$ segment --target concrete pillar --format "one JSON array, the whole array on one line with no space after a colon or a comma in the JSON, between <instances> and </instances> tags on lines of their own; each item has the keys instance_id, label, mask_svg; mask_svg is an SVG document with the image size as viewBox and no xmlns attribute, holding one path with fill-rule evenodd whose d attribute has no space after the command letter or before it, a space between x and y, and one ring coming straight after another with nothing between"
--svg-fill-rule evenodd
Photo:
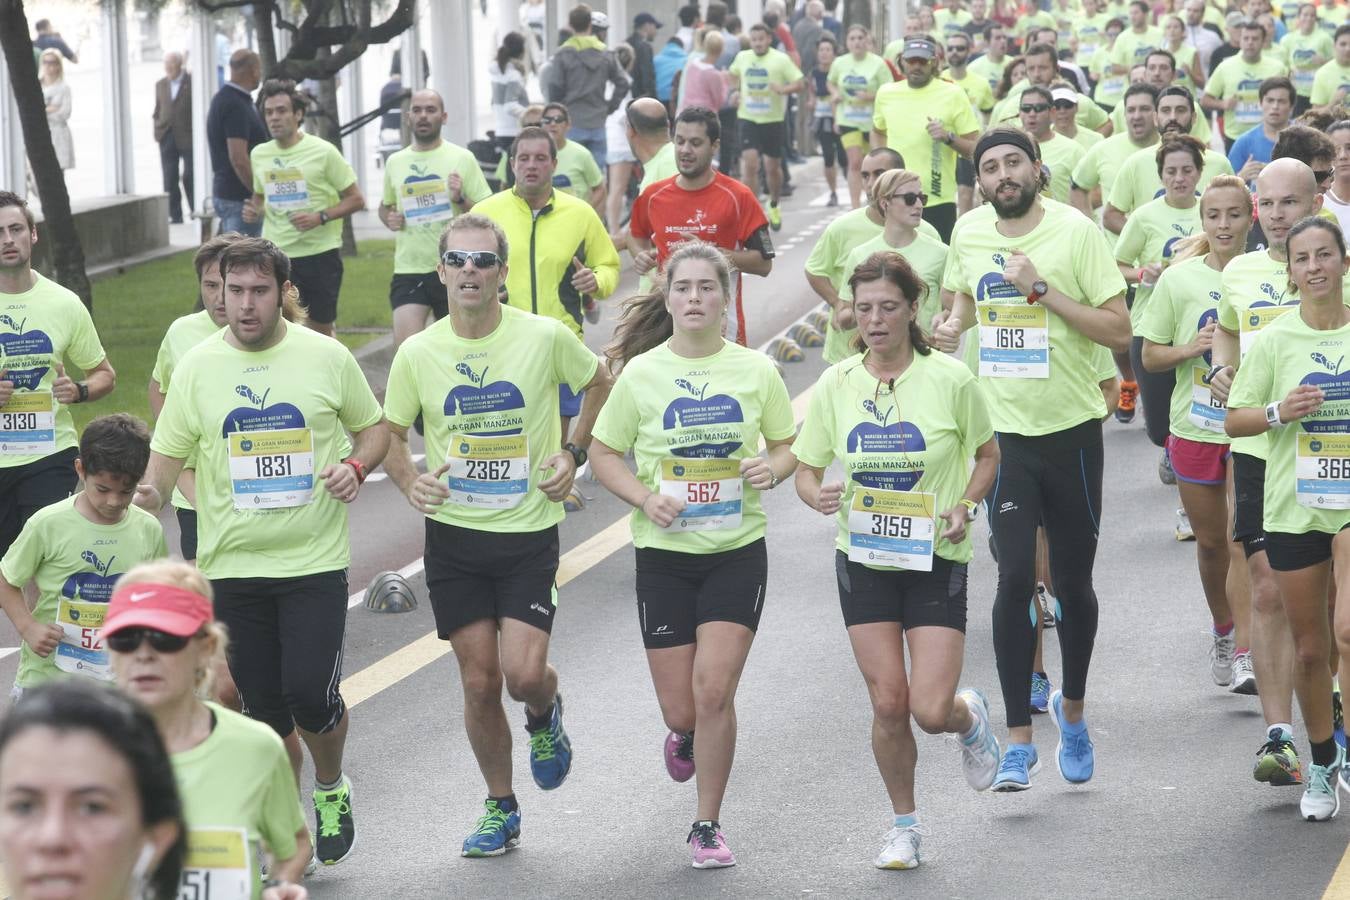
<instances>
[{"instance_id":1,"label":"concrete pillar","mask_svg":"<svg viewBox=\"0 0 1350 900\"><path fill-rule=\"evenodd\" d=\"M0 182L4 188L22 197L27 198L26 152L17 104L12 89L4 54L0 52Z\"/></svg>"},{"instance_id":2,"label":"concrete pillar","mask_svg":"<svg viewBox=\"0 0 1350 900\"><path fill-rule=\"evenodd\" d=\"M132 122L129 81L130 59L126 26L126 0L106 0L101 4L103 32L103 61L102 68L105 129L105 188L108 194L130 194L135 192L134 173L132 162ZM156 185L154 191L161 189Z\"/></svg>"},{"instance_id":3,"label":"concrete pillar","mask_svg":"<svg viewBox=\"0 0 1350 900\"><path fill-rule=\"evenodd\" d=\"M189 58L189 67L193 75L192 84L194 189L196 196L190 198L193 210L199 215L215 215L207 200L213 195L213 175L209 150L206 124L209 107L216 90L216 71L218 65L228 65L228 60L216 60L215 22L212 13L197 10L191 14Z\"/></svg>"},{"instance_id":4,"label":"concrete pillar","mask_svg":"<svg viewBox=\"0 0 1350 900\"><path fill-rule=\"evenodd\" d=\"M899 39L904 36L904 27L908 12L906 0L890 0L887 4L887 42Z\"/></svg>"},{"instance_id":5,"label":"concrete pillar","mask_svg":"<svg viewBox=\"0 0 1350 900\"><path fill-rule=\"evenodd\" d=\"M419 89L425 85L424 70L421 64L421 58L423 50L422 36L422 27L423 19L418 8L415 4L413 25L402 33L400 41L401 81L404 86L414 91ZM408 65L408 59L416 62Z\"/></svg>"},{"instance_id":6,"label":"concrete pillar","mask_svg":"<svg viewBox=\"0 0 1350 900\"><path fill-rule=\"evenodd\" d=\"M524 36L527 30L520 22L518 4L509 0L499 0L495 3L496 23L496 44L499 45L506 34L513 31L521 32Z\"/></svg>"},{"instance_id":7,"label":"concrete pillar","mask_svg":"<svg viewBox=\"0 0 1350 900\"><path fill-rule=\"evenodd\" d=\"M342 124L349 123L366 111L362 107L363 86L362 71L362 57L358 57L341 71L339 76L338 95L339 118ZM358 185L363 194L367 193L366 162L366 127L351 132L343 140L343 153L355 171ZM411 56L409 60L418 60L418 56ZM378 119L375 124L378 129Z\"/></svg>"},{"instance_id":8,"label":"concrete pillar","mask_svg":"<svg viewBox=\"0 0 1350 900\"><path fill-rule=\"evenodd\" d=\"M763 0L738 0L737 6L744 30L748 32L751 25L761 21L763 12ZM679 22L676 17L673 22L672 28L679 28Z\"/></svg>"},{"instance_id":9,"label":"concrete pillar","mask_svg":"<svg viewBox=\"0 0 1350 900\"><path fill-rule=\"evenodd\" d=\"M631 19L629 15L627 0L608 0L606 11L610 21L609 38L609 46L614 47L624 42L631 32Z\"/></svg>"},{"instance_id":10,"label":"concrete pillar","mask_svg":"<svg viewBox=\"0 0 1350 900\"><path fill-rule=\"evenodd\" d=\"M431 42L430 55L433 67L431 84L444 98L449 120L443 130L443 138L463 146L476 137L476 101L475 76L477 68L474 58L472 42L464 38L472 32L472 0L436 0L430 4L429 30Z\"/></svg>"}]
</instances>

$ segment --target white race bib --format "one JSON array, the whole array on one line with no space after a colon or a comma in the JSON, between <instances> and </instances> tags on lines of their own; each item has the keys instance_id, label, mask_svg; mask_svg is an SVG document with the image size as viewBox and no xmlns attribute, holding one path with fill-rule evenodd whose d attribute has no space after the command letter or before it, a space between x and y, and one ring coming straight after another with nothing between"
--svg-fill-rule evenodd
<instances>
[{"instance_id":1,"label":"white race bib","mask_svg":"<svg viewBox=\"0 0 1350 900\"><path fill-rule=\"evenodd\" d=\"M1041 305L988 304L977 306L979 337L979 376L986 377L1049 378L1048 311Z\"/></svg>"},{"instance_id":2,"label":"white race bib","mask_svg":"<svg viewBox=\"0 0 1350 900\"><path fill-rule=\"evenodd\" d=\"M251 852L247 834L244 829L226 828L213 829L191 828L187 835L188 852L179 887L178 900L251 900L253 893L253 883L256 879L251 864Z\"/></svg>"},{"instance_id":3,"label":"white race bib","mask_svg":"<svg viewBox=\"0 0 1350 900\"><path fill-rule=\"evenodd\" d=\"M1293 304L1290 305L1251 307L1239 313L1239 323L1240 355L1244 357L1248 353L1257 334L1276 319L1298 307Z\"/></svg>"},{"instance_id":4,"label":"white race bib","mask_svg":"<svg viewBox=\"0 0 1350 900\"><path fill-rule=\"evenodd\" d=\"M83 601L61 597L58 603L57 624L62 629L63 635L53 654L55 665L60 671L92 678L101 681L111 681L113 677L107 652L99 635L108 607L108 603Z\"/></svg>"},{"instance_id":5,"label":"white race bib","mask_svg":"<svg viewBox=\"0 0 1350 900\"><path fill-rule=\"evenodd\" d=\"M0 455L28 456L33 455L49 455L55 452L55 402L51 390L15 392L0 410Z\"/></svg>"},{"instance_id":6,"label":"white race bib","mask_svg":"<svg viewBox=\"0 0 1350 900\"><path fill-rule=\"evenodd\" d=\"M739 461L731 459L666 459L661 462L660 494L684 500L687 505L664 531L670 532L732 530L740 527L742 520L743 481L739 468Z\"/></svg>"},{"instance_id":7,"label":"white race bib","mask_svg":"<svg viewBox=\"0 0 1350 900\"><path fill-rule=\"evenodd\" d=\"M857 487L854 492L848 518L849 532L849 561L919 571L931 571L935 531L936 497L933 493Z\"/></svg>"},{"instance_id":8,"label":"white race bib","mask_svg":"<svg viewBox=\"0 0 1350 900\"><path fill-rule=\"evenodd\" d=\"M447 476L451 502L459 505L503 509L517 507L529 493L529 461L528 438L524 435L486 436L451 435L447 462L451 465Z\"/></svg>"},{"instance_id":9,"label":"white race bib","mask_svg":"<svg viewBox=\"0 0 1350 900\"><path fill-rule=\"evenodd\" d=\"M269 169L264 171L264 190L267 204L281 211L302 211L308 209L309 199L306 181L302 170L296 166L287 168Z\"/></svg>"},{"instance_id":10,"label":"white race bib","mask_svg":"<svg viewBox=\"0 0 1350 900\"><path fill-rule=\"evenodd\" d=\"M1297 435L1296 452L1296 497L1299 504L1306 507L1340 510L1350 509L1350 433L1313 434L1301 432Z\"/></svg>"},{"instance_id":11,"label":"white race bib","mask_svg":"<svg viewBox=\"0 0 1350 900\"><path fill-rule=\"evenodd\" d=\"M288 429L234 432L229 435L229 461L234 507L239 510L298 507L312 502L314 485L314 458L311 428L292 428Z\"/></svg>"},{"instance_id":12,"label":"white race bib","mask_svg":"<svg viewBox=\"0 0 1350 900\"><path fill-rule=\"evenodd\" d=\"M1235 121L1239 124L1258 124L1261 120L1261 110L1258 95L1260 81L1239 81L1236 89L1238 98L1238 102L1234 110Z\"/></svg>"},{"instance_id":13,"label":"white race bib","mask_svg":"<svg viewBox=\"0 0 1350 900\"><path fill-rule=\"evenodd\" d=\"M448 189L445 179L428 180L405 182L400 189L400 206L407 224L412 225L437 222L453 218L453 212Z\"/></svg>"},{"instance_id":14,"label":"white race bib","mask_svg":"<svg viewBox=\"0 0 1350 900\"><path fill-rule=\"evenodd\" d=\"M1192 396L1189 417L1189 421L1198 428L1204 431L1223 435L1227 405L1213 396L1209 386L1203 379L1208 370L1192 366Z\"/></svg>"}]
</instances>

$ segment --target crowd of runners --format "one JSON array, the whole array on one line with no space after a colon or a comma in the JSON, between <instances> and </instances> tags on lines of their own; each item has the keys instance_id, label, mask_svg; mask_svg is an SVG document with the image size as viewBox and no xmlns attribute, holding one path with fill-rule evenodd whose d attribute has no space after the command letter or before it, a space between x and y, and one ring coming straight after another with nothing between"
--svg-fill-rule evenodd
<instances>
[{"instance_id":1,"label":"crowd of runners","mask_svg":"<svg viewBox=\"0 0 1350 900\"><path fill-rule=\"evenodd\" d=\"M1350 559L1350 333L1343 220L1350 212L1350 7L1251 1L1241 8L1058 1L1013 17L981 0L922 9L889 45L814 0L734 31L720 2L686 16L690 60L665 98L603 75L601 111L622 118L626 147L570 123L575 104L521 105L496 193L472 154L443 140L444 100L430 89L409 100L411 144L388 159L378 214L397 242L389 293L397 348L381 403L334 330L341 284L340 221L366 204L349 163L330 145L302 130L307 100L289 82L263 81L257 102L272 139L252 148L252 192L241 213L262 235L220 234L195 253L198 306L167 328L148 388L154 428L124 412L98 416L77 433L70 408L125 389L81 301L31 266L40 231L22 198L0 190L0 602L22 642L11 707L0 722L0 852L15 897L305 898L304 875L353 854L363 807L343 759L355 729L341 691L353 501L379 466L424 519L426 588L438 636L452 645L463 688L463 724L487 795L460 852L490 858L518 846L524 829L505 692L522 710L531 780L546 792L564 786L574 759L549 641L558 614L559 527L583 469L630 507L637 621L666 733L658 742L670 778L697 784L687 855L696 869L736 864L722 810L737 743L736 695L770 583L763 493L789 484L805 506L837 523L835 545L800 549L835 571L841 616L873 710L872 748L893 816L878 833L877 868L913 869L928 831L915 805L915 726L953 739L972 790L1031 790L1047 755L1069 784L1089 783L1098 768L1085 703L1099 616L1093 572L1102 517L1103 423L1141 416L1181 508L1157 527L1192 542L1213 633L1208 670L1219 688L1259 697L1263 727L1250 735L1255 781L1301 787L1300 819L1330 820L1350 783L1337 673L1350 641L1350 604L1336 604ZM747 344L745 293L771 272L792 113L810 118L795 146L844 171L853 210L833 215L809 254L802 283L828 306L825 364L799 422L776 363ZM991 623L998 690L963 686L968 574L977 519L986 518L998 576ZM579 5L549 81L551 98L597 76L607 20ZM597 188L625 153L645 174L627 224ZM615 336L598 355L581 340L601 300L618 304ZM679 100L706 79L695 53L736 113ZM1041 657L1046 628L1057 630L1063 672L1052 686ZM171 561L159 515L172 504L182 536ZM636 295L616 296L625 256L642 281ZM1034 740L1037 713L1054 723L1055 745ZM230 61L241 84L257 62L246 52ZM729 139L740 147L739 178L727 171ZM634 37L661 24L643 12Z\"/></svg>"}]
</instances>

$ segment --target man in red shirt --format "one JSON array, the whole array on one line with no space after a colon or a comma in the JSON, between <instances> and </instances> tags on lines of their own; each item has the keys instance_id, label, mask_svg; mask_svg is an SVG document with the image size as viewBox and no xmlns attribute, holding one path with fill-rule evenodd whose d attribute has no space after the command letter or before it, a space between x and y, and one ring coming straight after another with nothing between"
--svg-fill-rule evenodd
<instances>
[{"instance_id":1,"label":"man in red shirt","mask_svg":"<svg viewBox=\"0 0 1350 900\"><path fill-rule=\"evenodd\" d=\"M741 294L740 273L768 276L774 255L767 219L754 192L740 182L716 171L712 166L720 143L720 126L717 112L700 107L688 107L675 119L674 143L678 175L650 184L635 202L630 220L630 245L638 273L645 276L664 264L674 246L689 240L701 240L719 246L737 270L736 303L729 317L728 332L743 346L747 341Z\"/></svg>"}]
</instances>

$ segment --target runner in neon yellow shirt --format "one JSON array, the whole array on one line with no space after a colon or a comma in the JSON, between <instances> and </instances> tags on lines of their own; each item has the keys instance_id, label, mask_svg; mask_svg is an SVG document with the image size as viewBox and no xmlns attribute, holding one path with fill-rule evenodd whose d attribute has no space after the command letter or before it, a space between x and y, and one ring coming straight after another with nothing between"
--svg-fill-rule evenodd
<instances>
[{"instance_id":1,"label":"runner in neon yellow shirt","mask_svg":"<svg viewBox=\"0 0 1350 900\"><path fill-rule=\"evenodd\" d=\"M1061 203L1069 203L1073 171L1087 153L1079 143L1057 133L1052 129L1053 119L1053 96L1051 90L1032 85L1022 93L1019 109L1022 128L1037 140L1042 160L1049 172L1050 177L1045 190L1046 195Z\"/></svg>"},{"instance_id":2,"label":"runner in neon yellow shirt","mask_svg":"<svg viewBox=\"0 0 1350 900\"><path fill-rule=\"evenodd\" d=\"M1269 435L1269 454L1266 472L1263 519L1266 553L1287 612L1296 659L1318 661L1294 666L1294 683L1311 750L1299 816L1310 821L1332 819L1339 807L1337 793L1346 751L1336 743L1333 731L1332 670L1327 661L1327 617L1333 553L1344 554L1350 517L1344 457L1350 444L1350 395L1342 389L1344 360L1350 355L1350 311L1344 303L1346 244L1337 224L1311 216L1294 225L1287 238L1290 283L1299 300L1297 309L1273 322L1252 345L1233 384L1225 428L1233 436ZM1335 587L1350 591L1350 574L1337 568ZM1335 629L1345 628L1347 613L1342 607L1335 616Z\"/></svg>"},{"instance_id":3,"label":"runner in neon yellow shirt","mask_svg":"<svg viewBox=\"0 0 1350 900\"><path fill-rule=\"evenodd\" d=\"M349 715L337 682L346 624L347 570L350 558L347 505L356 498L366 475L383 459L389 440L380 407L353 356L342 344L282 320L283 297L289 290L289 260L270 240L249 238L235 241L221 257L228 327L189 352L179 365L153 438L151 460L138 503L157 513L188 457L196 453L201 570L212 580L217 617L230 628L233 644L231 671L245 709L284 738L297 729L314 761L318 860L331 865L347 857L355 839L350 783L341 768ZM288 612L268 625L257 625L257 609L272 610L280 603Z\"/></svg>"},{"instance_id":4,"label":"runner in neon yellow shirt","mask_svg":"<svg viewBox=\"0 0 1350 900\"><path fill-rule=\"evenodd\" d=\"M1102 0L1083 0L1081 13L1071 20L1072 30L1077 42L1075 61L1085 71L1090 71L1097 62L1099 56L1105 55L1110 43L1106 34L1106 25L1112 18L1110 14L1102 11Z\"/></svg>"},{"instance_id":5,"label":"runner in neon yellow shirt","mask_svg":"<svg viewBox=\"0 0 1350 900\"><path fill-rule=\"evenodd\" d=\"M1112 109L1121 102L1124 92L1130 85L1129 74L1117 74L1111 62L1111 52L1124 28L1122 19L1111 15L1103 29L1107 43L1097 52L1088 69L1089 74L1094 80L1092 99L1106 109Z\"/></svg>"},{"instance_id":6,"label":"runner in neon yellow shirt","mask_svg":"<svg viewBox=\"0 0 1350 900\"><path fill-rule=\"evenodd\" d=\"M894 81L890 68L881 57L869 51L870 33L862 25L851 25L846 36L847 54L836 58L829 70L828 81L832 94L837 98L836 125L848 159L848 186L853 208L859 207L863 188L861 173L862 159L870 147L870 133L872 126L874 102L879 88Z\"/></svg>"},{"instance_id":7,"label":"runner in neon yellow shirt","mask_svg":"<svg viewBox=\"0 0 1350 900\"><path fill-rule=\"evenodd\" d=\"M947 0L946 4L936 8L933 13L937 32L944 38L952 34L963 33L963 27L971 21L971 14L962 7L961 0ZM938 33L932 36L938 39Z\"/></svg>"},{"instance_id":8,"label":"runner in neon yellow shirt","mask_svg":"<svg viewBox=\"0 0 1350 900\"><path fill-rule=\"evenodd\" d=\"M560 321L499 303L497 292L506 279L509 250L503 229L479 213L454 218L441 237L439 276L445 286L449 316L402 345L392 364L385 402L394 442L385 464L390 477L425 519L427 581L438 637L453 642L465 693L465 708L487 708L486 719L468 723L468 734L489 792L484 813L461 847L465 857L498 856L519 843L521 814L512 788L511 739L501 702L501 676L525 704L532 778L545 791L561 786L570 771L573 752L563 724L557 673L547 662L547 645L557 608L558 526L577 468L585 462L592 424L609 391L610 377L597 358ZM583 394L570 441L563 447L558 386ZM419 474L408 447L408 430L420 415L426 424L427 472Z\"/></svg>"},{"instance_id":9,"label":"runner in neon yellow shirt","mask_svg":"<svg viewBox=\"0 0 1350 900\"><path fill-rule=\"evenodd\" d=\"M1134 66L1144 63L1149 52L1162 46L1165 39L1161 29L1151 24L1152 12L1146 0L1130 0L1127 26L1114 41L1109 56L1109 62L1114 75L1127 75Z\"/></svg>"},{"instance_id":10,"label":"runner in neon yellow shirt","mask_svg":"<svg viewBox=\"0 0 1350 900\"><path fill-rule=\"evenodd\" d=\"M984 53L969 64L969 71L984 78L989 84L991 92L997 89L1010 59L1007 54L1007 35L1003 26L992 22L986 30Z\"/></svg>"},{"instance_id":11,"label":"runner in neon yellow shirt","mask_svg":"<svg viewBox=\"0 0 1350 900\"><path fill-rule=\"evenodd\" d=\"M734 753L736 732L735 691L763 611L767 573L765 518L758 496L791 476L797 464L789 448L796 428L786 387L769 358L721 337L732 292L729 268L719 248L701 242L682 245L667 261L665 290L640 297L619 331L611 357L623 368L595 426L595 476L611 493L635 508L631 522L637 557L637 596L643 640L667 729L664 750L667 771L675 781L687 781L699 766L697 810L688 841L695 869L735 865L719 820ZM622 456L632 448L638 473L630 471ZM631 323L655 320L663 309L659 324L646 329Z\"/></svg>"},{"instance_id":12,"label":"runner in neon yellow shirt","mask_svg":"<svg viewBox=\"0 0 1350 900\"><path fill-rule=\"evenodd\" d=\"M1144 83L1153 87L1157 93L1159 102L1170 90L1185 89L1194 97L1194 91L1185 84L1176 57L1171 51L1159 48L1149 52L1144 63ZM1186 132L1207 145L1210 141L1212 133L1206 116L1192 114ZM1126 130L1125 108L1118 104L1112 111L1110 118L1115 134Z\"/></svg>"},{"instance_id":13,"label":"runner in neon yellow shirt","mask_svg":"<svg viewBox=\"0 0 1350 900\"><path fill-rule=\"evenodd\" d=\"M1090 192L1099 189L1102 196L1109 196L1118 173L1128 158L1141 149L1156 146L1159 140L1156 124L1156 92L1150 85L1136 84L1127 89L1125 100L1127 132L1114 134L1088 150L1072 174L1071 203L1087 216L1095 218ZM1108 241L1113 240L1113 235L1108 232Z\"/></svg>"},{"instance_id":14,"label":"runner in neon yellow shirt","mask_svg":"<svg viewBox=\"0 0 1350 900\"><path fill-rule=\"evenodd\" d=\"M1316 4L1300 2L1294 26L1279 42L1279 48L1289 69L1289 75L1295 86L1300 102L1300 112L1309 105L1316 75L1319 69L1335 56L1333 37L1318 25Z\"/></svg>"},{"instance_id":15,"label":"runner in neon yellow shirt","mask_svg":"<svg viewBox=\"0 0 1350 900\"><path fill-rule=\"evenodd\" d=\"M1232 142L1247 131L1261 124L1261 111L1258 94L1261 82L1267 78L1287 74L1287 66L1277 55L1266 56L1261 52L1266 30L1255 22L1238 23L1241 50L1239 54L1224 59L1212 72L1199 101L1205 110L1222 112L1223 133L1227 150L1231 148Z\"/></svg>"},{"instance_id":16,"label":"runner in neon yellow shirt","mask_svg":"<svg viewBox=\"0 0 1350 900\"><path fill-rule=\"evenodd\" d=\"M1196 47L1186 42L1186 26L1184 20L1178 15L1167 15L1163 20L1162 24L1164 39L1158 49L1170 53L1175 61L1175 79L1174 83L1195 94L1205 82L1205 73L1200 64L1200 57ZM1206 136L1195 135L1203 141L1208 140L1208 124L1206 123ZM1168 85L1162 85L1160 89Z\"/></svg>"},{"instance_id":17,"label":"runner in neon yellow shirt","mask_svg":"<svg viewBox=\"0 0 1350 900\"><path fill-rule=\"evenodd\" d=\"M911 714L926 732L958 735L966 783L979 792L994 783L1000 755L984 694L969 688L958 692L966 622L966 568L971 556L969 525L994 479L1000 454L979 384L960 362L932 350L919 329L921 280L900 255L885 251L870 255L849 279L864 352L829 368L816 383L801 433L792 447L802 462L796 477L797 494L811 508L837 521L834 562L844 623L864 678L872 688L874 750L896 819L874 864L882 869L906 869L918 866L921 835L914 796L914 754L904 752ZM845 480L825 482L825 469L836 460L844 466ZM913 669L905 672L906 643Z\"/></svg>"},{"instance_id":18,"label":"runner in neon yellow shirt","mask_svg":"<svg viewBox=\"0 0 1350 900\"><path fill-rule=\"evenodd\" d=\"M766 180L770 196L770 205L767 215L774 230L781 229L781 213L778 207L783 177L782 168L786 137L783 125L786 113L788 95L799 92L804 85L803 74L788 55L772 47L772 34L762 22L749 27L751 49L738 52L727 70L727 77L739 90L738 124L742 146L742 181L758 192L759 166L763 157Z\"/></svg>"},{"instance_id":19,"label":"runner in neon yellow shirt","mask_svg":"<svg viewBox=\"0 0 1350 900\"><path fill-rule=\"evenodd\" d=\"M26 523L20 535L0 560L0 605L22 639L14 699L26 689L59 677L78 676L105 682L113 679L100 631L116 577L141 562L167 555L162 527L156 518L131 504L149 456L149 433L143 422L123 413L96 418L85 427L75 468L86 484L81 492L37 511ZM22 592L32 580L39 590L36 604L30 611Z\"/></svg>"},{"instance_id":20,"label":"runner in neon yellow shirt","mask_svg":"<svg viewBox=\"0 0 1350 900\"><path fill-rule=\"evenodd\" d=\"M1335 31L1333 50L1334 57L1320 67L1315 74L1310 95L1310 103L1315 108L1324 108L1342 105L1346 97L1350 95L1350 23L1338 27Z\"/></svg>"},{"instance_id":21,"label":"runner in neon yellow shirt","mask_svg":"<svg viewBox=\"0 0 1350 900\"><path fill-rule=\"evenodd\" d=\"M606 188L604 174L586 146L576 141L569 141L566 136L570 128L570 120L568 110L564 104L555 102L545 105L542 120L544 130L548 132L557 149L557 163L553 176L554 186L590 204L599 216L605 214Z\"/></svg>"},{"instance_id":22,"label":"runner in neon yellow shirt","mask_svg":"<svg viewBox=\"0 0 1350 900\"><path fill-rule=\"evenodd\" d=\"M1131 342L1124 283L1096 224L1072 208L1040 197L1044 179L1033 142L1018 129L995 127L981 136L974 155L977 178L994 214L977 216L954 237L944 287L956 293L950 317L933 332L936 348L954 352L964 331L978 325L979 375L1001 450L997 488L988 500L999 569L993 636L1010 737L993 788L1012 791L1026 790L1038 763L1028 708L1035 642L1035 624L1026 613L1036 588L1035 527L1044 522L1051 560L1060 560L1053 578L1064 615L1058 631L1064 660L1063 686L1050 697L1049 707L1061 737L1056 760L1061 774L1073 784L1092 779L1096 755L1082 714L1097 613L1091 575L1101 509L1103 395L1099 388L1099 344L1124 353Z\"/></svg>"},{"instance_id":23,"label":"runner in neon yellow shirt","mask_svg":"<svg viewBox=\"0 0 1350 900\"><path fill-rule=\"evenodd\" d=\"M1076 142L1086 151L1106 139L1101 133L1078 125L1076 121L1077 109L1083 98L1079 93L1066 83L1057 81L1051 88L1053 107L1053 125L1056 132Z\"/></svg>"},{"instance_id":24,"label":"runner in neon yellow shirt","mask_svg":"<svg viewBox=\"0 0 1350 900\"><path fill-rule=\"evenodd\" d=\"M210 689L210 674L224 666L228 636L213 620L210 583L191 565L164 560L135 566L120 579L111 599L104 634L119 688L145 705L153 717L172 759L188 833L182 888L245 900L275 900L308 896L300 885L312 854L311 838L300 807L295 776L282 741L264 725L214 703L202 702L196 691ZM266 857L270 857L266 875L269 887L264 891L262 869Z\"/></svg>"}]
</instances>

